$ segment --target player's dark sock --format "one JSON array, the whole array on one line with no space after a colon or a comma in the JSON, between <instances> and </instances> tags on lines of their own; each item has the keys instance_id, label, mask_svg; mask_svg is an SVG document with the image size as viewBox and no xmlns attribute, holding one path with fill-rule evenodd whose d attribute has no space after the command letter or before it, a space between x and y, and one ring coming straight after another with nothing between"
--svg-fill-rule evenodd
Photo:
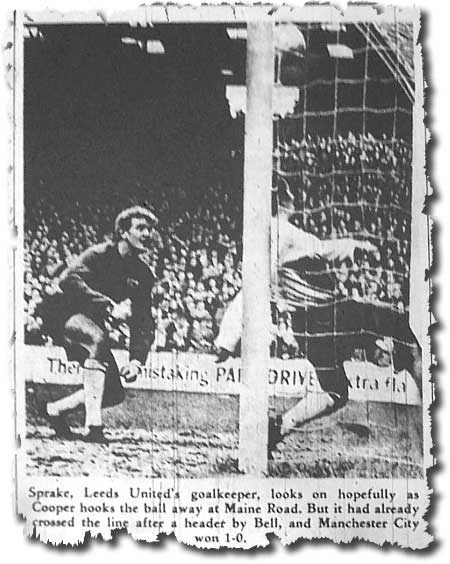
<instances>
[{"instance_id":1,"label":"player's dark sock","mask_svg":"<svg viewBox=\"0 0 450 564\"><path fill-rule=\"evenodd\" d=\"M220 348L218 352L217 357L215 361L215 363L221 363L226 361L232 354L230 351L224 348Z\"/></svg>"},{"instance_id":2,"label":"player's dark sock","mask_svg":"<svg viewBox=\"0 0 450 564\"><path fill-rule=\"evenodd\" d=\"M278 443L282 442L283 436L281 432L282 420L282 415L277 415L275 416L269 416L268 425L268 459L270 460L274 459L272 453L275 449Z\"/></svg>"},{"instance_id":3,"label":"player's dark sock","mask_svg":"<svg viewBox=\"0 0 450 564\"><path fill-rule=\"evenodd\" d=\"M83 437L83 441L90 443L104 444L107 445L111 442L109 440L104 434L104 427L101 425L93 425L89 426L89 430L88 434Z\"/></svg>"},{"instance_id":4,"label":"player's dark sock","mask_svg":"<svg viewBox=\"0 0 450 564\"><path fill-rule=\"evenodd\" d=\"M47 419L52 429L54 430L57 437L72 440L78 437L77 435L73 433L69 425L68 424L64 415L53 416L47 415Z\"/></svg>"}]
</instances>

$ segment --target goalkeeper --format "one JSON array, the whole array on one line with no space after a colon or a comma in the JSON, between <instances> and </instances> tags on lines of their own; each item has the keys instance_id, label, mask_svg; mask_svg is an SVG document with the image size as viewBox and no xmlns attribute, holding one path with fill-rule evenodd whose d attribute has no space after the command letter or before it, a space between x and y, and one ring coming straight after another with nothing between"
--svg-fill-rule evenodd
<instances>
[{"instance_id":1,"label":"goalkeeper","mask_svg":"<svg viewBox=\"0 0 450 564\"><path fill-rule=\"evenodd\" d=\"M69 361L78 361L82 368L83 388L45 406L45 415L58 436L68 439L81 438L88 442L108 443L103 430L101 408L120 404L125 398L120 376L129 381L136 379L152 344L154 332L154 325L151 315L151 292L155 282L155 277L146 260L150 245L157 235L156 228L157 218L146 208L136 206L122 211L115 220L115 241L92 246L80 255L71 266L62 273L59 283L62 293L56 294L47 305L44 322L46 330L54 339L56 343L64 346ZM130 330L130 362L119 371L111 351L108 330L112 324L126 321ZM66 419L68 413L84 403L85 409L85 422L87 434L81 437L72 433Z\"/></svg>"}]
</instances>

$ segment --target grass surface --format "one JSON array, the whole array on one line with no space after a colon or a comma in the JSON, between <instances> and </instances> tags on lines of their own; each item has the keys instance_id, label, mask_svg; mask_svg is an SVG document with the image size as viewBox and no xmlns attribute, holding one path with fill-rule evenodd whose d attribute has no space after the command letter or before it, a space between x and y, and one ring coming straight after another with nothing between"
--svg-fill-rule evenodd
<instances>
[{"instance_id":1,"label":"grass surface","mask_svg":"<svg viewBox=\"0 0 450 564\"><path fill-rule=\"evenodd\" d=\"M111 442L109 446L88 444L81 441L69 441L55 438L44 417L39 415L39 409L44 403L66 395L75 388L54 385L28 384L27 389L27 438L24 444L28 457L28 472L33 475L85 476L97 474L104 476L165 477L202 477L238 473L239 401L237 396L156 391L127 390L125 400L121 405L104 410L104 422ZM268 476L303 477L365 477L369 478L422 477L422 407L355 402L350 401L337 412L307 424L286 437L279 445L268 467ZM296 402L295 398L270 398L271 409L281 414ZM81 409L69 416L69 423L81 433L85 415Z\"/></svg>"}]
</instances>

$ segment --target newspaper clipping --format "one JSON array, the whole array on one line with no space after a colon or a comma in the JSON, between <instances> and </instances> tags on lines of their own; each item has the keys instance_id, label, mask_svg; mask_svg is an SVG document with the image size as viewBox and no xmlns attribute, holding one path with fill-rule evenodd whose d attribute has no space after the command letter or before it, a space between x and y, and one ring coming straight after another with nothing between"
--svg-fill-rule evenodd
<instances>
[{"instance_id":1,"label":"newspaper clipping","mask_svg":"<svg viewBox=\"0 0 450 564\"><path fill-rule=\"evenodd\" d=\"M330 539L340 544L358 540L422 550L434 541L427 520L431 492L426 471L432 466L429 314L430 220L423 211L427 194L420 11L378 6L320 7L150 4L132 11L72 13L17 11L10 15L6 52L7 78L11 93L11 187L14 225L16 229L13 364L17 415L16 510L25 520L25 533L45 543L71 545L83 543L87 534L110 539L115 530L125 530L135 539L155 543L164 533L196 548L249 548L267 546L274 536L285 546L301 539Z\"/></svg>"}]
</instances>

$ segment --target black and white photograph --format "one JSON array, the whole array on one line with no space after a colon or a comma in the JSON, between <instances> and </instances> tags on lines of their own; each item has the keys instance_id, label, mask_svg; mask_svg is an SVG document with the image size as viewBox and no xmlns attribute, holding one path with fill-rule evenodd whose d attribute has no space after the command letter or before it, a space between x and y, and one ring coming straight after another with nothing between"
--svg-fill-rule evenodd
<instances>
[{"instance_id":1,"label":"black and white photograph","mask_svg":"<svg viewBox=\"0 0 450 564\"><path fill-rule=\"evenodd\" d=\"M226 96L227 72L236 73L236 79L245 80L245 42L228 37L226 26L167 24L149 29L127 25L86 25L53 25L31 28L24 47L24 198L25 204L24 249L25 342L39 358L39 367L54 375L54 384L27 383L27 444L30 473L49 475L109 475L198 477L237 471L238 396L190 393L181 390L185 380L201 386L205 369L223 361L223 352L215 342L224 312L242 287L242 188L243 118L232 120ZM149 382L148 389L124 390L123 384L139 376ZM82 386L67 387L67 371L75 372ZM119 370L112 352L120 350L127 358ZM151 389L161 383L168 385L166 390ZM148 357L148 372L141 373Z\"/></svg>"},{"instance_id":2,"label":"black and white photograph","mask_svg":"<svg viewBox=\"0 0 450 564\"><path fill-rule=\"evenodd\" d=\"M14 191L19 243L15 266L16 384L18 391L19 466L27 482L78 479L80 484L112 480L171 480L182 491L185 480L214 479L209 485L247 478L265 486L276 501L280 484L322 483L324 490L307 489L315 501L330 487L338 499L364 503L396 501L382 485L396 483L405 500L390 512L371 507L370 513L389 513L400 535L425 534L426 470L430 463L428 287L424 272L430 266L429 228L423 207L428 188L423 171L424 137L417 120L422 118L421 58L417 50L418 12L391 8L381 17L336 17L311 7L297 18L277 13L224 16L217 6L186 16L159 6L106 20L98 14L22 13L14 28L24 33L21 45L22 77L14 92L14 110L22 114L21 153ZM358 527L387 528L389 521L361 525L319 516L318 528L349 528L358 536ZM313 502L300 521L289 521L287 537L299 538L311 524L308 514L322 511ZM337 484L368 483L360 497L338 488ZM254 528L281 529L269 502L268 521ZM244 510L231 505L224 512L250 513L252 496L246 491ZM190 501L206 500L209 490L199 489ZM417 484L415 503L409 497L408 483ZM140 497L141 486L130 486L130 496ZM124 524L107 520L110 529Z\"/></svg>"}]
</instances>

